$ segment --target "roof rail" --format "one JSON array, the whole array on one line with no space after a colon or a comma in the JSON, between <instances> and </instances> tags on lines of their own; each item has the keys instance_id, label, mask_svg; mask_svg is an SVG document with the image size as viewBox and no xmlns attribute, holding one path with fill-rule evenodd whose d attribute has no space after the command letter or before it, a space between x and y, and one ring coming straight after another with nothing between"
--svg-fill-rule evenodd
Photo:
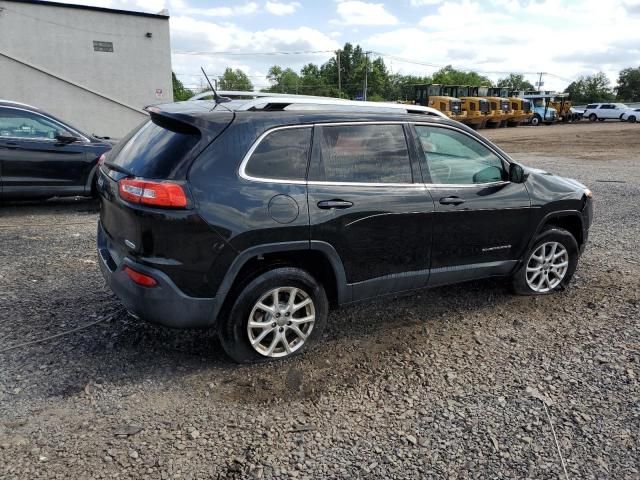
<instances>
[{"instance_id":1,"label":"roof rail","mask_svg":"<svg viewBox=\"0 0 640 480\"><path fill-rule=\"evenodd\" d=\"M217 90L217 94L231 98L236 97L251 97L255 98L266 97L291 97L291 94L282 94L266 92L248 91L226 90ZM213 92L210 90L206 90L189 98L189 101L201 100L213 96ZM294 95L295 97L314 98L328 98L324 97L303 95Z\"/></svg>"},{"instance_id":2,"label":"roof rail","mask_svg":"<svg viewBox=\"0 0 640 480\"><path fill-rule=\"evenodd\" d=\"M21 102L14 101L10 100L2 99L0 97L0 103L6 103L14 105L17 105L30 108L35 109L37 110L38 108L34 106Z\"/></svg>"},{"instance_id":3,"label":"roof rail","mask_svg":"<svg viewBox=\"0 0 640 480\"><path fill-rule=\"evenodd\" d=\"M445 114L433 108L417 105L411 105L396 103L361 101L356 101L329 97L270 93L266 92L234 91L216 91L220 95L232 98L241 96L254 98L234 107L237 111L256 110L282 110L291 105L299 105L300 109L309 110L358 110L396 113L425 114L448 118ZM200 100L213 95L212 91L205 91L189 99L190 101Z\"/></svg>"},{"instance_id":4,"label":"roof rail","mask_svg":"<svg viewBox=\"0 0 640 480\"><path fill-rule=\"evenodd\" d=\"M298 105L304 110L347 110L374 111L394 113L424 114L447 118L445 114L433 108L417 105L411 105L396 103L345 100L327 97L309 97L290 95L285 96L271 97L263 97L249 100L235 108L240 111L253 110L282 110L291 105Z\"/></svg>"}]
</instances>

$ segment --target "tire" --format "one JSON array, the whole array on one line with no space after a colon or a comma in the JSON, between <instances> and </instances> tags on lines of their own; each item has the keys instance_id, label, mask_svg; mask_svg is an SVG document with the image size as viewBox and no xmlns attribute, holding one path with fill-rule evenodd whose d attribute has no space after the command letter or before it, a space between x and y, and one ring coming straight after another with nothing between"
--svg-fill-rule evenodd
<instances>
[{"instance_id":1,"label":"tire","mask_svg":"<svg viewBox=\"0 0 640 480\"><path fill-rule=\"evenodd\" d=\"M536 114L531 118L530 123L533 126L539 126L542 120L541 116L537 114Z\"/></svg>"},{"instance_id":2,"label":"tire","mask_svg":"<svg viewBox=\"0 0 640 480\"><path fill-rule=\"evenodd\" d=\"M591 114L590 114L588 118L589 118L589 121L594 122L597 120L597 115L593 113Z\"/></svg>"},{"instance_id":3,"label":"tire","mask_svg":"<svg viewBox=\"0 0 640 480\"><path fill-rule=\"evenodd\" d=\"M564 290L569 283L576 269L579 256L579 249L575 237L565 229L551 225L544 228L536 238L531 248L525 256L522 265L514 274L512 278L512 285L515 292L521 295L542 295ZM549 258L555 251L558 256L549 262ZM544 251L542 261L535 259ZM529 267L537 269L529 272ZM555 243L555 250L552 249ZM559 266L566 263L563 267ZM541 272L536 275L537 271Z\"/></svg>"},{"instance_id":4,"label":"tire","mask_svg":"<svg viewBox=\"0 0 640 480\"><path fill-rule=\"evenodd\" d=\"M298 268L282 267L267 271L249 282L239 293L226 317L221 318L218 335L224 351L236 363L251 363L292 357L311 348L321 337L326 325L328 310L328 301L324 288L307 272ZM290 302L292 292L295 304L311 301L304 306L292 312ZM279 308L274 312L274 295L278 295ZM256 328L249 328L250 316ZM307 319L295 325L295 320ZM307 320L313 316L314 321Z\"/></svg>"},{"instance_id":5,"label":"tire","mask_svg":"<svg viewBox=\"0 0 640 480\"><path fill-rule=\"evenodd\" d=\"M632 115L628 117L628 122L631 123L636 123L636 116L634 115Z\"/></svg>"}]
</instances>

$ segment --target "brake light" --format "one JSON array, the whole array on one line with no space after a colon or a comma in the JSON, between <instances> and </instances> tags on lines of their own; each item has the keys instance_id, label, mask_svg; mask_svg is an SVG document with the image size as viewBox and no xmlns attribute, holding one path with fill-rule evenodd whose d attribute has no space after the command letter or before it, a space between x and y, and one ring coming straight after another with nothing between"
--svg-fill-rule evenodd
<instances>
[{"instance_id":1,"label":"brake light","mask_svg":"<svg viewBox=\"0 0 640 480\"><path fill-rule=\"evenodd\" d=\"M156 182L143 180L129 179L123 179L119 181L119 189L120 197L125 200L132 203L161 207L178 208L183 208L187 206L187 198L184 190L182 186L176 183L166 182Z\"/></svg>"},{"instance_id":2,"label":"brake light","mask_svg":"<svg viewBox=\"0 0 640 480\"><path fill-rule=\"evenodd\" d=\"M103 164L106 158L106 155L104 153L99 157L98 162L98 167L101 167Z\"/></svg>"},{"instance_id":3,"label":"brake light","mask_svg":"<svg viewBox=\"0 0 640 480\"><path fill-rule=\"evenodd\" d=\"M157 281L152 277L137 271L127 266L122 269L131 279L135 283L142 286L149 287L154 287L157 285Z\"/></svg>"}]
</instances>

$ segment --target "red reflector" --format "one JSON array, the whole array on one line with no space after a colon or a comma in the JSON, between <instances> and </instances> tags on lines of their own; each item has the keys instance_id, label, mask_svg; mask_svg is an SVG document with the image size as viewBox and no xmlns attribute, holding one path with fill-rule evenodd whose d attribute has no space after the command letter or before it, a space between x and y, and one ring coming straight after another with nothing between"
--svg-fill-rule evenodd
<instances>
[{"instance_id":1,"label":"red reflector","mask_svg":"<svg viewBox=\"0 0 640 480\"><path fill-rule=\"evenodd\" d=\"M182 186L176 183L164 182L156 182L143 180L129 179L123 179L119 181L119 187L120 197L125 200L134 203L160 207L183 208L187 206L187 198Z\"/></svg>"},{"instance_id":2,"label":"red reflector","mask_svg":"<svg viewBox=\"0 0 640 480\"><path fill-rule=\"evenodd\" d=\"M157 281L152 277L148 275L139 272L127 266L125 266L123 270L131 279L134 282L139 285L147 287L154 287L157 285Z\"/></svg>"}]
</instances>

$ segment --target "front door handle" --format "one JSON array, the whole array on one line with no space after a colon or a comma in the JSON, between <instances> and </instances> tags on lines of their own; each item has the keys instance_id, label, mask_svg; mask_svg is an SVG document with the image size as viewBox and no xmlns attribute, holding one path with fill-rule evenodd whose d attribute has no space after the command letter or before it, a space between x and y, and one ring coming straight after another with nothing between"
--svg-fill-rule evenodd
<instances>
[{"instance_id":1,"label":"front door handle","mask_svg":"<svg viewBox=\"0 0 640 480\"><path fill-rule=\"evenodd\" d=\"M323 209L345 209L353 206L353 202L335 199L333 200L327 200L321 201L317 203L318 208Z\"/></svg>"},{"instance_id":2,"label":"front door handle","mask_svg":"<svg viewBox=\"0 0 640 480\"><path fill-rule=\"evenodd\" d=\"M453 206L459 205L465 202L465 200L456 196L451 196L449 197L444 197L439 200L439 203L443 205L455 205Z\"/></svg>"}]
</instances>

